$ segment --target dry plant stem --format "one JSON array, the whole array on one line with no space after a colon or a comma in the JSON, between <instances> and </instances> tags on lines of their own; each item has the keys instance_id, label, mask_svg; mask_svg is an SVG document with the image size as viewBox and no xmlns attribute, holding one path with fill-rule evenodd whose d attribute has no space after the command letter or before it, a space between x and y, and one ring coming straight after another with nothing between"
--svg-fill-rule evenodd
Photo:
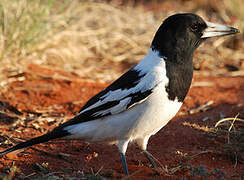
<instances>
[{"instance_id":1,"label":"dry plant stem","mask_svg":"<svg viewBox=\"0 0 244 180\"><path fill-rule=\"evenodd\" d=\"M222 123L227 121L231 121L235 122L236 121L244 122L244 119L237 118L239 114L235 117L233 118L225 118L221 120L218 121L215 125L215 127L217 127ZM233 122L232 124L229 129L229 132L233 126Z\"/></svg>"},{"instance_id":2,"label":"dry plant stem","mask_svg":"<svg viewBox=\"0 0 244 180\"><path fill-rule=\"evenodd\" d=\"M27 179L31 177L32 176L36 175L36 173L34 172L28 175L24 176L24 179Z\"/></svg>"},{"instance_id":3,"label":"dry plant stem","mask_svg":"<svg viewBox=\"0 0 244 180\"><path fill-rule=\"evenodd\" d=\"M239 112L235 117L231 124L231 125L228 130L229 131L231 131L232 127L233 127L237 117L239 116Z\"/></svg>"},{"instance_id":4,"label":"dry plant stem","mask_svg":"<svg viewBox=\"0 0 244 180\"><path fill-rule=\"evenodd\" d=\"M95 173L95 177L96 176L100 173L103 168L103 166Z\"/></svg>"},{"instance_id":5,"label":"dry plant stem","mask_svg":"<svg viewBox=\"0 0 244 180\"><path fill-rule=\"evenodd\" d=\"M30 149L32 149L41 153L48 156L60 159L66 161L70 163L72 163L72 161L66 158L66 156L65 158L63 154L57 154L51 153L44 151L41 150L33 147L30 147Z\"/></svg>"},{"instance_id":6,"label":"dry plant stem","mask_svg":"<svg viewBox=\"0 0 244 180\"><path fill-rule=\"evenodd\" d=\"M189 112L190 114L194 114L199 112L208 110L210 107L214 102L212 101L208 101L207 103L203 104L196 108L191 109Z\"/></svg>"},{"instance_id":7,"label":"dry plant stem","mask_svg":"<svg viewBox=\"0 0 244 180\"><path fill-rule=\"evenodd\" d=\"M206 151L202 151L196 154L189 157L191 159L196 157L202 154L205 154L213 151L207 150Z\"/></svg>"}]
</instances>

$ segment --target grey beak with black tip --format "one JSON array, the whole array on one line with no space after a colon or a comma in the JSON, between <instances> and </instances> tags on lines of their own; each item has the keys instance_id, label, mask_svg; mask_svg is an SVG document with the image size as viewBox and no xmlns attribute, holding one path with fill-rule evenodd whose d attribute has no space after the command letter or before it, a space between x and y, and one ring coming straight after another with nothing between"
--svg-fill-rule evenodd
<instances>
[{"instance_id":1,"label":"grey beak with black tip","mask_svg":"<svg viewBox=\"0 0 244 180\"><path fill-rule=\"evenodd\" d=\"M228 35L237 33L241 32L238 29L231 27L219 24L213 23L206 21L205 20L207 27L203 32L203 36L202 34L201 38L206 38L220 36Z\"/></svg>"}]
</instances>

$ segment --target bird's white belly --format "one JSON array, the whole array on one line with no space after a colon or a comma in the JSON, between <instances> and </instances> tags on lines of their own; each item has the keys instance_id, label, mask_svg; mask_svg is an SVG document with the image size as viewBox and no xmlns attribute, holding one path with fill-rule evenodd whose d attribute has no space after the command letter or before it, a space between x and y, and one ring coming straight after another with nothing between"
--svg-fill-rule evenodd
<instances>
[{"instance_id":1,"label":"bird's white belly","mask_svg":"<svg viewBox=\"0 0 244 180\"><path fill-rule=\"evenodd\" d=\"M168 95L165 91L165 87L162 83L149 98L143 103L139 106L136 108L141 108L142 113L140 117L136 120L134 126L131 136L132 139L144 138L146 136L150 136L156 133L170 121L176 114L179 110L182 104L182 103L177 101L177 99L173 101L172 101L168 99Z\"/></svg>"},{"instance_id":2,"label":"bird's white belly","mask_svg":"<svg viewBox=\"0 0 244 180\"><path fill-rule=\"evenodd\" d=\"M168 100L168 95L165 91L164 83L160 83L151 95L143 102L135 105L127 110L117 114L104 117L104 118L82 123L78 125L72 125L69 130L73 135L68 138L75 138L82 139L88 141L102 141L115 142L119 140L123 140L129 139L130 141L135 139L142 138L146 136L150 136L154 134L167 124L172 117L176 114L181 107L182 103L177 101L178 100L172 101Z\"/></svg>"}]
</instances>

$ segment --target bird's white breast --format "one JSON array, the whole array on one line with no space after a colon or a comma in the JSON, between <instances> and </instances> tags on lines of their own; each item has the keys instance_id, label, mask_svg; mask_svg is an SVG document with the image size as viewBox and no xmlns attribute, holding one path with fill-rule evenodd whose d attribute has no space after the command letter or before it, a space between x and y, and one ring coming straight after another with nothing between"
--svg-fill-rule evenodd
<instances>
[{"instance_id":1,"label":"bird's white breast","mask_svg":"<svg viewBox=\"0 0 244 180\"><path fill-rule=\"evenodd\" d=\"M160 83L151 96L143 103L138 106L136 111L141 111L139 110L140 108L142 112L140 117L139 117L135 123L135 128L134 126L132 134L132 139L142 138L146 136L150 136L156 133L170 121L176 114L179 110L182 104L183 103L176 101L178 100L172 101L168 99L168 95L165 90L165 85L164 83Z\"/></svg>"}]
</instances>

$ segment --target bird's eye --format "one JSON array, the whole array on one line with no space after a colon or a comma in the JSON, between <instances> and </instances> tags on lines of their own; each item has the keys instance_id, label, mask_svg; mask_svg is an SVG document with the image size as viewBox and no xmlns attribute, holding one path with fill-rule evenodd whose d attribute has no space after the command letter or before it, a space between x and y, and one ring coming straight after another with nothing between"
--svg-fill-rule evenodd
<instances>
[{"instance_id":1,"label":"bird's eye","mask_svg":"<svg viewBox=\"0 0 244 180\"><path fill-rule=\"evenodd\" d=\"M197 24L195 24L191 26L191 30L194 32L198 30L198 28Z\"/></svg>"}]
</instances>

